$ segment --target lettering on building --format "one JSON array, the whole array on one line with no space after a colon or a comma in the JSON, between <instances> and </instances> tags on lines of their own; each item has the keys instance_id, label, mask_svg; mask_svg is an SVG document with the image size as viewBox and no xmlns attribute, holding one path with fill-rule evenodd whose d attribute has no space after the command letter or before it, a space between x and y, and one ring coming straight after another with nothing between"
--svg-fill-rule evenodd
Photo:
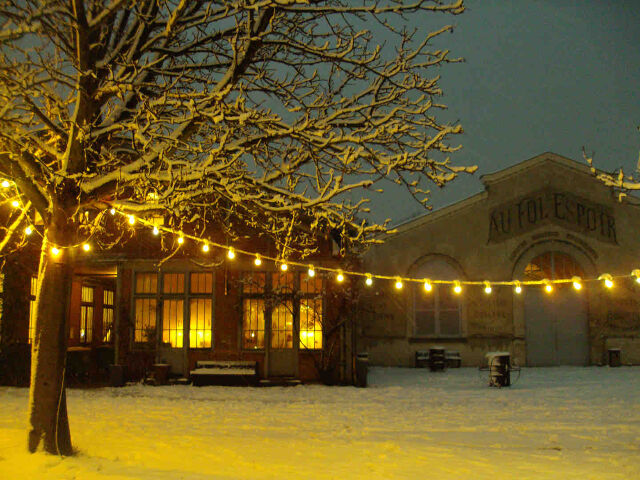
<instances>
[{"instance_id":1,"label":"lettering on building","mask_svg":"<svg viewBox=\"0 0 640 480\"><path fill-rule=\"evenodd\" d=\"M611 211L606 207L565 192L549 191L544 191L529 195L499 207L490 212L489 243L504 241L518 235L526 233L536 228L549 224L558 225L576 232L596 238L601 241L617 244L615 219Z\"/></svg>"}]
</instances>

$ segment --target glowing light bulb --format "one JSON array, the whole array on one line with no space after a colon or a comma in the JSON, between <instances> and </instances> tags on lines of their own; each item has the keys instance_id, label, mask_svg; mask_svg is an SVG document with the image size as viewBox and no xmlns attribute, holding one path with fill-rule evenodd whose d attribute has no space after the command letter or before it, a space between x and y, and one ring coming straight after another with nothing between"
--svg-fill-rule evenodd
<instances>
[{"instance_id":1,"label":"glowing light bulb","mask_svg":"<svg viewBox=\"0 0 640 480\"><path fill-rule=\"evenodd\" d=\"M398 277L396 278L395 287L398 291L399 290L403 288L403 284L400 278Z\"/></svg>"},{"instance_id":2,"label":"glowing light bulb","mask_svg":"<svg viewBox=\"0 0 640 480\"><path fill-rule=\"evenodd\" d=\"M185 240L183 236L179 236L177 240L178 244L183 244Z\"/></svg>"},{"instance_id":3,"label":"glowing light bulb","mask_svg":"<svg viewBox=\"0 0 640 480\"><path fill-rule=\"evenodd\" d=\"M371 286L373 283L372 275L370 274L366 274L366 278L365 283L367 286Z\"/></svg>"},{"instance_id":4,"label":"glowing light bulb","mask_svg":"<svg viewBox=\"0 0 640 480\"><path fill-rule=\"evenodd\" d=\"M136 220L134 216L133 215L129 215L128 220L128 221L130 225L134 225Z\"/></svg>"},{"instance_id":5,"label":"glowing light bulb","mask_svg":"<svg viewBox=\"0 0 640 480\"><path fill-rule=\"evenodd\" d=\"M29 227L26 227L24 232L25 232L26 235L30 235L33 231L33 228L31 226L27 226Z\"/></svg>"},{"instance_id":6,"label":"glowing light bulb","mask_svg":"<svg viewBox=\"0 0 640 480\"><path fill-rule=\"evenodd\" d=\"M462 288L460 283L459 281L455 281L454 284L454 289L453 289L456 294L460 294L462 292Z\"/></svg>"},{"instance_id":7,"label":"glowing light bulb","mask_svg":"<svg viewBox=\"0 0 640 480\"><path fill-rule=\"evenodd\" d=\"M308 276L310 277L314 277L315 275L315 270L313 265L309 265L308 270Z\"/></svg>"},{"instance_id":8,"label":"glowing light bulb","mask_svg":"<svg viewBox=\"0 0 640 480\"><path fill-rule=\"evenodd\" d=\"M18 208L20 205L20 204L17 200L13 200L11 204L14 208Z\"/></svg>"},{"instance_id":9,"label":"glowing light bulb","mask_svg":"<svg viewBox=\"0 0 640 480\"><path fill-rule=\"evenodd\" d=\"M288 265L285 263L283 263L280 265L280 269L283 271L287 271L288 269Z\"/></svg>"},{"instance_id":10,"label":"glowing light bulb","mask_svg":"<svg viewBox=\"0 0 640 480\"><path fill-rule=\"evenodd\" d=\"M433 287L429 280L425 280L424 283L424 290L427 292L431 292Z\"/></svg>"},{"instance_id":11,"label":"glowing light bulb","mask_svg":"<svg viewBox=\"0 0 640 480\"><path fill-rule=\"evenodd\" d=\"M581 278L577 276L573 276L575 277L572 277L572 284L574 289L577 290L581 290L582 287Z\"/></svg>"},{"instance_id":12,"label":"glowing light bulb","mask_svg":"<svg viewBox=\"0 0 640 480\"><path fill-rule=\"evenodd\" d=\"M60 254L60 250L56 247L52 247L51 249L51 253L54 257L59 255Z\"/></svg>"},{"instance_id":13,"label":"glowing light bulb","mask_svg":"<svg viewBox=\"0 0 640 480\"><path fill-rule=\"evenodd\" d=\"M153 235L156 235L157 236L160 232L157 226L154 226L153 229Z\"/></svg>"},{"instance_id":14,"label":"glowing light bulb","mask_svg":"<svg viewBox=\"0 0 640 480\"><path fill-rule=\"evenodd\" d=\"M86 243L85 242L82 246L82 249L86 252L90 251L91 247L90 244Z\"/></svg>"},{"instance_id":15,"label":"glowing light bulb","mask_svg":"<svg viewBox=\"0 0 640 480\"><path fill-rule=\"evenodd\" d=\"M489 282L487 281L485 281L484 284L485 285L484 292L487 294L491 294L492 290L492 288Z\"/></svg>"},{"instance_id":16,"label":"glowing light bulb","mask_svg":"<svg viewBox=\"0 0 640 480\"><path fill-rule=\"evenodd\" d=\"M207 243L205 243L202 247L202 251L206 253L207 252L209 251L209 247Z\"/></svg>"},{"instance_id":17,"label":"glowing light bulb","mask_svg":"<svg viewBox=\"0 0 640 480\"><path fill-rule=\"evenodd\" d=\"M256 266L260 266L262 263L262 261L259 255L256 255L255 259L254 260L254 265Z\"/></svg>"},{"instance_id":18,"label":"glowing light bulb","mask_svg":"<svg viewBox=\"0 0 640 480\"><path fill-rule=\"evenodd\" d=\"M609 289L613 287L614 283L611 275L609 274L603 274L597 279L605 281L604 282L605 287Z\"/></svg>"},{"instance_id":19,"label":"glowing light bulb","mask_svg":"<svg viewBox=\"0 0 640 480\"><path fill-rule=\"evenodd\" d=\"M7 180L3 180L1 184L2 187L4 188L8 188L10 186L10 182Z\"/></svg>"},{"instance_id":20,"label":"glowing light bulb","mask_svg":"<svg viewBox=\"0 0 640 480\"><path fill-rule=\"evenodd\" d=\"M516 280L514 283L515 287L514 290L516 294L520 294L522 293L522 289L521 284L520 282Z\"/></svg>"},{"instance_id":21,"label":"glowing light bulb","mask_svg":"<svg viewBox=\"0 0 640 480\"><path fill-rule=\"evenodd\" d=\"M228 259L233 260L235 257L236 256L233 248L231 246L228 250L227 255Z\"/></svg>"},{"instance_id":22,"label":"glowing light bulb","mask_svg":"<svg viewBox=\"0 0 640 480\"><path fill-rule=\"evenodd\" d=\"M115 215L116 211L115 208L111 208L109 211L109 212L111 215Z\"/></svg>"},{"instance_id":23,"label":"glowing light bulb","mask_svg":"<svg viewBox=\"0 0 640 480\"><path fill-rule=\"evenodd\" d=\"M635 282L640 283L640 269L634 269L632 272L632 276L635 276L636 278Z\"/></svg>"},{"instance_id":24,"label":"glowing light bulb","mask_svg":"<svg viewBox=\"0 0 640 480\"><path fill-rule=\"evenodd\" d=\"M339 282L343 282L344 280L344 276L342 272L343 271L338 271L338 273L336 277L336 280Z\"/></svg>"}]
</instances>

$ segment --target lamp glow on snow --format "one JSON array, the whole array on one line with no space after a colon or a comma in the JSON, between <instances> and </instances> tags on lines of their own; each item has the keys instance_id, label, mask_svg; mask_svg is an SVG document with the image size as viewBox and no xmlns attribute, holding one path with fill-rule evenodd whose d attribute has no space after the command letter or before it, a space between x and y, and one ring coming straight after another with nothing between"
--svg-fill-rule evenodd
<instances>
[{"instance_id":1,"label":"lamp glow on snow","mask_svg":"<svg viewBox=\"0 0 640 480\"><path fill-rule=\"evenodd\" d=\"M366 276L365 284L370 287L373 283L373 279L371 274L367 273Z\"/></svg>"},{"instance_id":2,"label":"lamp glow on snow","mask_svg":"<svg viewBox=\"0 0 640 480\"><path fill-rule=\"evenodd\" d=\"M430 281L431 280L426 279L425 278L423 287L426 292L431 292L433 287Z\"/></svg>"},{"instance_id":3,"label":"lamp glow on snow","mask_svg":"<svg viewBox=\"0 0 640 480\"><path fill-rule=\"evenodd\" d=\"M453 290L455 294L460 294L462 291L462 287L459 281L455 280L457 281L454 281L454 286Z\"/></svg>"},{"instance_id":4,"label":"lamp glow on snow","mask_svg":"<svg viewBox=\"0 0 640 480\"><path fill-rule=\"evenodd\" d=\"M606 273L599 276L598 280L602 280L603 281L606 288L611 289L614 285L614 283L611 275L607 273Z\"/></svg>"},{"instance_id":5,"label":"lamp glow on snow","mask_svg":"<svg viewBox=\"0 0 640 480\"><path fill-rule=\"evenodd\" d=\"M514 283L515 286L514 291L516 294L520 294L522 293L522 289L521 284L520 282L516 280Z\"/></svg>"},{"instance_id":6,"label":"lamp glow on snow","mask_svg":"<svg viewBox=\"0 0 640 480\"><path fill-rule=\"evenodd\" d=\"M403 283L400 277L396 277L395 287L397 290L401 290L403 287Z\"/></svg>"},{"instance_id":7,"label":"lamp glow on snow","mask_svg":"<svg viewBox=\"0 0 640 480\"><path fill-rule=\"evenodd\" d=\"M573 277L572 278L572 284L574 289L578 291L582 289L582 281L580 277L579 276L575 276Z\"/></svg>"},{"instance_id":8,"label":"lamp glow on snow","mask_svg":"<svg viewBox=\"0 0 640 480\"><path fill-rule=\"evenodd\" d=\"M261 261L260 255L256 254L254 261L254 265L256 266L260 266L262 263L262 259Z\"/></svg>"},{"instance_id":9,"label":"lamp glow on snow","mask_svg":"<svg viewBox=\"0 0 640 480\"><path fill-rule=\"evenodd\" d=\"M635 280L637 283L640 283L640 269L634 269L632 272L632 276L634 276L636 277Z\"/></svg>"},{"instance_id":10,"label":"lamp glow on snow","mask_svg":"<svg viewBox=\"0 0 640 480\"><path fill-rule=\"evenodd\" d=\"M492 288L489 281L485 281L483 282L485 287L484 290L485 294L491 294L492 290Z\"/></svg>"},{"instance_id":11,"label":"lamp glow on snow","mask_svg":"<svg viewBox=\"0 0 640 480\"><path fill-rule=\"evenodd\" d=\"M340 269L336 277L337 282L341 283L342 282L344 281L344 275L342 271Z\"/></svg>"},{"instance_id":12,"label":"lamp glow on snow","mask_svg":"<svg viewBox=\"0 0 640 480\"><path fill-rule=\"evenodd\" d=\"M308 273L307 271L309 277L314 277L315 275L315 270L313 265L309 265L308 269Z\"/></svg>"}]
</instances>

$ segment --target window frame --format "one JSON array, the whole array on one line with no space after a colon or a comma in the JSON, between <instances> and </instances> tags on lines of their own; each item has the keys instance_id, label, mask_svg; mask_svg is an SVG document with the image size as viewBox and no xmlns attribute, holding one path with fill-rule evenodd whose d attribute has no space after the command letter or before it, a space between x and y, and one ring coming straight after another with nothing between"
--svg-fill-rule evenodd
<instances>
[{"instance_id":1,"label":"window frame","mask_svg":"<svg viewBox=\"0 0 640 480\"><path fill-rule=\"evenodd\" d=\"M96 286L82 283L81 288L80 315L79 332L78 341L80 345L92 345L94 338L95 315L96 311L95 305L96 297ZM91 301L84 301L84 293L85 289L91 290ZM90 326L87 320L87 315L90 310L91 313ZM84 325L85 334L83 339L82 333L83 327Z\"/></svg>"},{"instance_id":2,"label":"window frame","mask_svg":"<svg viewBox=\"0 0 640 480\"><path fill-rule=\"evenodd\" d=\"M215 270L193 270L177 268L168 268L157 271L152 271L145 269L133 270L133 284L131 300L131 311L133 315L133 334L131 338L131 350L140 350L144 349L145 342L136 342L135 337L136 328L135 315L136 299L155 299L156 309L155 325L156 339L154 348L162 347L164 343L164 300L182 300L182 347L174 347L169 344L164 348L197 350L202 351L214 350L215 344ZM210 347L191 347L190 343L191 323L191 299L209 299L211 303L210 320L211 330ZM199 273L211 274L211 293L191 293L191 275ZM156 274L156 293L136 293L137 277L141 274ZM182 292L164 292L165 275L173 274L184 275Z\"/></svg>"},{"instance_id":3,"label":"window frame","mask_svg":"<svg viewBox=\"0 0 640 480\"><path fill-rule=\"evenodd\" d=\"M313 291L309 292L302 288L303 277L307 272L286 272L293 275L292 292L274 293L274 276L284 274L276 270L247 270L240 272L240 297L241 313L240 317L239 342L241 350L245 352L259 352L263 353L269 350L282 350L272 345L272 315L278 304L291 304L293 324L293 346L286 350L317 352L323 351L325 342L324 318L325 314L326 283L323 277L312 277L321 282L320 292ZM321 308L320 325L321 338L319 347L310 348L302 345L301 330L301 308L304 300L315 302L319 300ZM263 331L263 347L259 348L248 348L245 343L245 302L255 300L262 302L263 330L257 329L257 332ZM246 292L244 283L247 276L261 274L265 275L263 291L252 291ZM272 301L277 298L277 302Z\"/></svg>"}]
</instances>

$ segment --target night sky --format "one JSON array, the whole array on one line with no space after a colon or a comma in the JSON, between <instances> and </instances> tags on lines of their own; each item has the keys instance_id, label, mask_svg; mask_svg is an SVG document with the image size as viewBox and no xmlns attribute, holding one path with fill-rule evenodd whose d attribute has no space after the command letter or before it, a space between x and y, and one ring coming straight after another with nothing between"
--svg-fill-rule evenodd
<instances>
[{"instance_id":1,"label":"night sky","mask_svg":"<svg viewBox=\"0 0 640 480\"><path fill-rule=\"evenodd\" d=\"M444 189L432 188L431 205L436 209L463 199L482 190L481 175L503 169L548 150L582 162L582 147L595 154L595 164L606 171L622 167L628 173L635 173L640 147L640 36L640 0L594 1L521 1L517 2L466 0L466 13L456 17L428 15L434 26L454 22L455 33L442 36L436 46L450 49L452 57L465 57L465 63L447 65L440 69L443 101L449 108L445 118L460 121L466 133L453 138L464 147L452 156L453 163L477 165L479 169L473 177L456 180ZM395 224L424 213L423 209L399 189L387 183L384 194L372 198L372 217L379 222L390 217Z\"/></svg>"}]
</instances>

